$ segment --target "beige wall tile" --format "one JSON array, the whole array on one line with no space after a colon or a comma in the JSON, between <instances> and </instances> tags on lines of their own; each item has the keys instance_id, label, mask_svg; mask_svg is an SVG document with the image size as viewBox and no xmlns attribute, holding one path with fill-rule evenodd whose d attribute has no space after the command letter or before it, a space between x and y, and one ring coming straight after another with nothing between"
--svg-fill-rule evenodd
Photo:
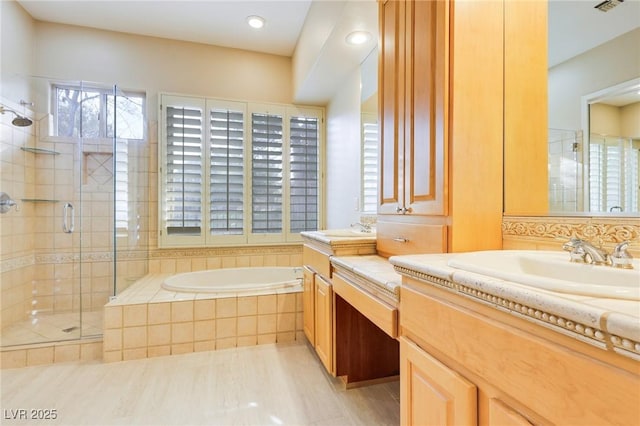
<instances>
[{"instance_id":1,"label":"beige wall tile","mask_svg":"<svg viewBox=\"0 0 640 426\"><path fill-rule=\"evenodd\" d=\"M234 337L237 336L237 318L225 318L216 320L216 337L218 340L230 337Z\"/></svg>"},{"instance_id":2,"label":"beige wall tile","mask_svg":"<svg viewBox=\"0 0 640 426\"><path fill-rule=\"evenodd\" d=\"M280 313L284 312L291 313L296 311L296 293L285 293L281 294L277 294L277 312Z\"/></svg>"},{"instance_id":3,"label":"beige wall tile","mask_svg":"<svg viewBox=\"0 0 640 426\"><path fill-rule=\"evenodd\" d=\"M296 313L278 313L277 316L277 331L278 333L282 332L286 332L295 331L296 323Z\"/></svg>"},{"instance_id":4,"label":"beige wall tile","mask_svg":"<svg viewBox=\"0 0 640 426\"><path fill-rule=\"evenodd\" d=\"M210 341L194 342L194 352L212 351L215 350L215 339Z\"/></svg>"},{"instance_id":5,"label":"beige wall tile","mask_svg":"<svg viewBox=\"0 0 640 426\"><path fill-rule=\"evenodd\" d=\"M214 319L216 316L216 299L202 299L200 300L194 300L194 320L196 321Z\"/></svg>"},{"instance_id":6,"label":"beige wall tile","mask_svg":"<svg viewBox=\"0 0 640 426\"><path fill-rule=\"evenodd\" d=\"M68 345L60 345L54 346L54 361L55 363L76 361L80 360L80 344L72 344Z\"/></svg>"},{"instance_id":7,"label":"beige wall tile","mask_svg":"<svg viewBox=\"0 0 640 426\"><path fill-rule=\"evenodd\" d=\"M12 368L19 368L27 366L27 355L26 350L13 350L9 351L1 351L1 369Z\"/></svg>"},{"instance_id":8,"label":"beige wall tile","mask_svg":"<svg viewBox=\"0 0 640 426\"><path fill-rule=\"evenodd\" d=\"M237 298L233 297L229 298L216 299L216 318L228 318L237 316Z\"/></svg>"},{"instance_id":9,"label":"beige wall tile","mask_svg":"<svg viewBox=\"0 0 640 426\"><path fill-rule=\"evenodd\" d=\"M113 351L122 349L122 329L107 329L103 331L103 348L104 352Z\"/></svg>"},{"instance_id":10,"label":"beige wall tile","mask_svg":"<svg viewBox=\"0 0 640 426\"><path fill-rule=\"evenodd\" d=\"M237 314L239 317L242 316L256 315L258 312L257 308L257 304L258 296L250 296L248 297L238 297L237 302Z\"/></svg>"},{"instance_id":11,"label":"beige wall tile","mask_svg":"<svg viewBox=\"0 0 640 426\"><path fill-rule=\"evenodd\" d=\"M162 356L166 356L171 355L171 347L170 345L167 345L163 346L158 346L148 347L147 350L147 355L149 358L153 357Z\"/></svg>"},{"instance_id":12,"label":"beige wall tile","mask_svg":"<svg viewBox=\"0 0 640 426\"><path fill-rule=\"evenodd\" d=\"M147 347L147 326L137 326L135 327L127 327L123 328L123 349L129 349Z\"/></svg>"},{"instance_id":13,"label":"beige wall tile","mask_svg":"<svg viewBox=\"0 0 640 426\"><path fill-rule=\"evenodd\" d=\"M239 336L237 339L237 347L250 346L255 346L257 343L257 336L253 335L254 336Z\"/></svg>"},{"instance_id":14,"label":"beige wall tile","mask_svg":"<svg viewBox=\"0 0 640 426\"><path fill-rule=\"evenodd\" d=\"M27 366L31 366L49 364L53 363L54 359L54 347L45 347L42 348L27 349Z\"/></svg>"},{"instance_id":15,"label":"beige wall tile","mask_svg":"<svg viewBox=\"0 0 640 426\"><path fill-rule=\"evenodd\" d=\"M273 314L277 312L277 295L266 295L264 296L258 296L258 315L267 314Z\"/></svg>"},{"instance_id":16,"label":"beige wall tile","mask_svg":"<svg viewBox=\"0 0 640 426\"><path fill-rule=\"evenodd\" d=\"M237 338L235 337L230 337L226 338L216 339L216 350L218 350L232 348L236 347L237 343Z\"/></svg>"},{"instance_id":17,"label":"beige wall tile","mask_svg":"<svg viewBox=\"0 0 640 426\"><path fill-rule=\"evenodd\" d=\"M176 261L173 259L162 259L160 262L160 272L164 274L172 274L176 273Z\"/></svg>"},{"instance_id":18,"label":"beige wall tile","mask_svg":"<svg viewBox=\"0 0 640 426\"><path fill-rule=\"evenodd\" d=\"M148 304L148 324L163 324L171 322L171 303L152 303Z\"/></svg>"},{"instance_id":19,"label":"beige wall tile","mask_svg":"<svg viewBox=\"0 0 640 426\"><path fill-rule=\"evenodd\" d=\"M194 351L194 347L193 342L188 342L190 343L173 344L171 347L171 354L174 355L179 354L190 353Z\"/></svg>"},{"instance_id":20,"label":"beige wall tile","mask_svg":"<svg viewBox=\"0 0 640 426\"><path fill-rule=\"evenodd\" d=\"M194 326L193 322L187 322L183 323L171 323L171 340L172 344L186 343L193 342L194 338Z\"/></svg>"},{"instance_id":21,"label":"beige wall tile","mask_svg":"<svg viewBox=\"0 0 640 426\"><path fill-rule=\"evenodd\" d=\"M123 305L123 326L125 327L142 326L147 324L147 304L136 304L132 305Z\"/></svg>"},{"instance_id":22,"label":"beige wall tile","mask_svg":"<svg viewBox=\"0 0 640 426\"><path fill-rule=\"evenodd\" d=\"M176 272L181 273L187 272L191 272L192 270L191 259L187 258L185 259L181 258L176 260Z\"/></svg>"},{"instance_id":23,"label":"beige wall tile","mask_svg":"<svg viewBox=\"0 0 640 426\"><path fill-rule=\"evenodd\" d=\"M250 256L238 256L236 259L236 267L250 267L251 265L251 260Z\"/></svg>"},{"instance_id":24,"label":"beige wall tile","mask_svg":"<svg viewBox=\"0 0 640 426\"><path fill-rule=\"evenodd\" d=\"M259 267L264 266L264 259L262 255L255 255L250 257L250 266L253 267Z\"/></svg>"},{"instance_id":25,"label":"beige wall tile","mask_svg":"<svg viewBox=\"0 0 640 426\"><path fill-rule=\"evenodd\" d=\"M253 336L257 335L257 316L248 316L244 317L238 317L237 322L237 336Z\"/></svg>"},{"instance_id":26,"label":"beige wall tile","mask_svg":"<svg viewBox=\"0 0 640 426\"><path fill-rule=\"evenodd\" d=\"M194 301L190 300L189 301L171 302L171 323L193 321L194 317Z\"/></svg>"},{"instance_id":27,"label":"beige wall tile","mask_svg":"<svg viewBox=\"0 0 640 426\"><path fill-rule=\"evenodd\" d=\"M220 269L222 266L222 262L220 258L218 257L214 257L210 258L207 258L206 261L207 265L207 269Z\"/></svg>"},{"instance_id":28,"label":"beige wall tile","mask_svg":"<svg viewBox=\"0 0 640 426\"><path fill-rule=\"evenodd\" d=\"M257 343L258 345L265 344L275 344L277 341L277 337L276 333L272 333L268 334L262 334L257 336Z\"/></svg>"},{"instance_id":29,"label":"beige wall tile","mask_svg":"<svg viewBox=\"0 0 640 426\"><path fill-rule=\"evenodd\" d=\"M222 258L222 263L221 267L224 268L235 268L236 266L236 257L226 256Z\"/></svg>"},{"instance_id":30,"label":"beige wall tile","mask_svg":"<svg viewBox=\"0 0 640 426\"><path fill-rule=\"evenodd\" d=\"M141 359L147 358L147 349L145 346L144 348L128 349L124 349L122 352L122 357L124 361L130 360Z\"/></svg>"},{"instance_id":31,"label":"beige wall tile","mask_svg":"<svg viewBox=\"0 0 640 426\"><path fill-rule=\"evenodd\" d=\"M103 354L103 362L115 362L122 361L122 352L123 351L120 350L116 351L105 351Z\"/></svg>"},{"instance_id":32,"label":"beige wall tile","mask_svg":"<svg viewBox=\"0 0 640 426\"><path fill-rule=\"evenodd\" d=\"M171 342L171 324L157 324L155 325L148 325L148 346L152 346L169 345Z\"/></svg>"},{"instance_id":33,"label":"beige wall tile","mask_svg":"<svg viewBox=\"0 0 640 426\"><path fill-rule=\"evenodd\" d=\"M290 342L295 341L296 336L296 332L278 332L277 335L277 343L279 343Z\"/></svg>"},{"instance_id":34,"label":"beige wall tile","mask_svg":"<svg viewBox=\"0 0 640 426\"><path fill-rule=\"evenodd\" d=\"M206 259L202 258L195 258L191 259L191 271L199 271L206 270L207 266Z\"/></svg>"},{"instance_id":35,"label":"beige wall tile","mask_svg":"<svg viewBox=\"0 0 640 426\"><path fill-rule=\"evenodd\" d=\"M83 361L101 360L103 355L103 342L95 342L91 343L84 343L80 345L80 360Z\"/></svg>"},{"instance_id":36,"label":"beige wall tile","mask_svg":"<svg viewBox=\"0 0 640 426\"><path fill-rule=\"evenodd\" d=\"M213 341L215 338L216 329L215 320L205 320L194 322L194 341Z\"/></svg>"},{"instance_id":37,"label":"beige wall tile","mask_svg":"<svg viewBox=\"0 0 640 426\"><path fill-rule=\"evenodd\" d=\"M290 257L288 254L280 254L282 255L277 255L277 261L276 259L277 265L278 266L291 266Z\"/></svg>"},{"instance_id":38,"label":"beige wall tile","mask_svg":"<svg viewBox=\"0 0 640 426\"><path fill-rule=\"evenodd\" d=\"M259 315L257 322L258 330L258 334L265 334L276 333L277 327L277 314L269 314L267 315Z\"/></svg>"}]
</instances>

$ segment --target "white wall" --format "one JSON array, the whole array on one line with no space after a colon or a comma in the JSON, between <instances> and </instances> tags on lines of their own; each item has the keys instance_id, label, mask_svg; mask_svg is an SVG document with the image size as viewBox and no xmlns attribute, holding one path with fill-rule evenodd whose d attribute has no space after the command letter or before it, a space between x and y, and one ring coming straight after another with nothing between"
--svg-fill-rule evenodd
<instances>
[{"instance_id":1,"label":"white wall","mask_svg":"<svg viewBox=\"0 0 640 426\"><path fill-rule=\"evenodd\" d=\"M0 72L1 76L0 87L0 95L5 103L9 102L17 104L22 99L27 100L31 99L28 82L25 76L32 74L34 50L34 40L35 24L30 15L15 1L0 1L0 23L1 27L0 46Z\"/></svg>"},{"instance_id":2,"label":"white wall","mask_svg":"<svg viewBox=\"0 0 640 426\"><path fill-rule=\"evenodd\" d=\"M549 69L548 89L549 103L549 128L577 130L581 128L581 97L632 79L639 77L640 51L640 27L604 44Z\"/></svg>"},{"instance_id":3,"label":"white wall","mask_svg":"<svg viewBox=\"0 0 640 426\"><path fill-rule=\"evenodd\" d=\"M326 183L327 229L344 228L355 222L359 221L360 215L359 207L360 195L361 156L360 151L361 138L360 123L360 70L356 69L350 74L327 107L327 147L326 151L327 159Z\"/></svg>"},{"instance_id":4,"label":"white wall","mask_svg":"<svg viewBox=\"0 0 640 426\"><path fill-rule=\"evenodd\" d=\"M286 57L194 43L99 30L75 26L38 22L36 26L36 54L34 72L38 75L65 80L83 80L117 85L124 89L146 91L150 121L157 119L157 92L168 92L264 102L292 103L292 84L291 59Z\"/></svg>"}]
</instances>

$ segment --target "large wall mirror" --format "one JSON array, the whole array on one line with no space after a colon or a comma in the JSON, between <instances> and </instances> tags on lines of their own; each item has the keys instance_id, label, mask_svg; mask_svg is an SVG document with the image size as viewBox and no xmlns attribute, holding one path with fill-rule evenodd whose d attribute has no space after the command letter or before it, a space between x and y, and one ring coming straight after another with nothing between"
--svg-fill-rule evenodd
<instances>
[{"instance_id":1,"label":"large wall mirror","mask_svg":"<svg viewBox=\"0 0 640 426\"><path fill-rule=\"evenodd\" d=\"M612 214L634 216L640 213L640 48L640 1L608 2L605 11L596 8L600 1L583 1L550 0L549 5L549 77L548 84L549 116L549 214L588 213L594 215Z\"/></svg>"}]
</instances>

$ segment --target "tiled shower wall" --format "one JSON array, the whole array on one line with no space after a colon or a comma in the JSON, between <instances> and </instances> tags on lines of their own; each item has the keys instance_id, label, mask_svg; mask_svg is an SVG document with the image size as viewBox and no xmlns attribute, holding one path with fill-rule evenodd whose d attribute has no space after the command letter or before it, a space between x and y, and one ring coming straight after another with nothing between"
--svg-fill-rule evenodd
<instances>
[{"instance_id":1,"label":"tiled shower wall","mask_svg":"<svg viewBox=\"0 0 640 426\"><path fill-rule=\"evenodd\" d=\"M556 212L570 212L583 211L584 192L583 187L583 154L582 131L549 129L548 136L549 192L549 210Z\"/></svg>"},{"instance_id":2,"label":"tiled shower wall","mask_svg":"<svg viewBox=\"0 0 640 426\"><path fill-rule=\"evenodd\" d=\"M0 265L1 311L0 315L2 327L24 318L30 296L27 285L33 281L35 272L34 263L34 235L32 231L34 227L35 205L24 203L20 199L34 196L35 184L35 157L19 149L34 141L33 127L19 128L11 125L12 114L0 115L0 191L8 193L18 203L19 211L12 207L10 212L0 215Z\"/></svg>"},{"instance_id":3,"label":"tiled shower wall","mask_svg":"<svg viewBox=\"0 0 640 426\"><path fill-rule=\"evenodd\" d=\"M126 227L122 227L117 234L118 266L114 272L113 195L113 152L111 139L80 145L78 141L68 141L36 137L43 125L37 120L33 126L22 128L11 125L11 114L0 115L1 171L0 190L8 193L17 201L19 209L0 216L1 254L0 271L0 283L2 291L1 320L2 327L45 313L75 312L101 309L113 293L113 279L115 271L119 292L147 272L147 263L149 184L149 145L145 140L127 144L127 207L129 215ZM63 206L67 201L75 206L76 232L69 234L62 232ZM34 147L56 151L57 155L22 151L20 147Z\"/></svg>"}]
</instances>

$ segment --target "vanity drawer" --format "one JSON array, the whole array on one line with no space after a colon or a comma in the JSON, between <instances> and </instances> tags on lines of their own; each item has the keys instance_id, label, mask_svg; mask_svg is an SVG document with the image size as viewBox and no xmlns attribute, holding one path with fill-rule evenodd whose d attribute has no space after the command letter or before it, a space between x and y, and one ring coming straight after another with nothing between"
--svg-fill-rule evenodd
<instances>
[{"instance_id":1,"label":"vanity drawer","mask_svg":"<svg viewBox=\"0 0 640 426\"><path fill-rule=\"evenodd\" d=\"M388 335L394 338L398 337L398 310L394 307L382 301L351 283L337 272L332 278L334 292L362 314L382 330Z\"/></svg>"},{"instance_id":2,"label":"vanity drawer","mask_svg":"<svg viewBox=\"0 0 640 426\"><path fill-rule=\"evenodd\" d=\"M447 226L439 224L395 223L387 222L379 220L377 224L377 249L379 254L386 257L394 255L400 255L420 253L447 253Z\"/></svg>"},{"instance_id":3,"label":"vanity drawer","mask_svg":"<svg viewBox=\"0 0 640 426\"><path fill-rule=\"evenodd\" d=\"M307 245L303 245L303 264L308 266L312 269L317 273L321 275L326 279L331 279L331 269L330 256L315 249Z\"/></svg>"}]
</instances>

